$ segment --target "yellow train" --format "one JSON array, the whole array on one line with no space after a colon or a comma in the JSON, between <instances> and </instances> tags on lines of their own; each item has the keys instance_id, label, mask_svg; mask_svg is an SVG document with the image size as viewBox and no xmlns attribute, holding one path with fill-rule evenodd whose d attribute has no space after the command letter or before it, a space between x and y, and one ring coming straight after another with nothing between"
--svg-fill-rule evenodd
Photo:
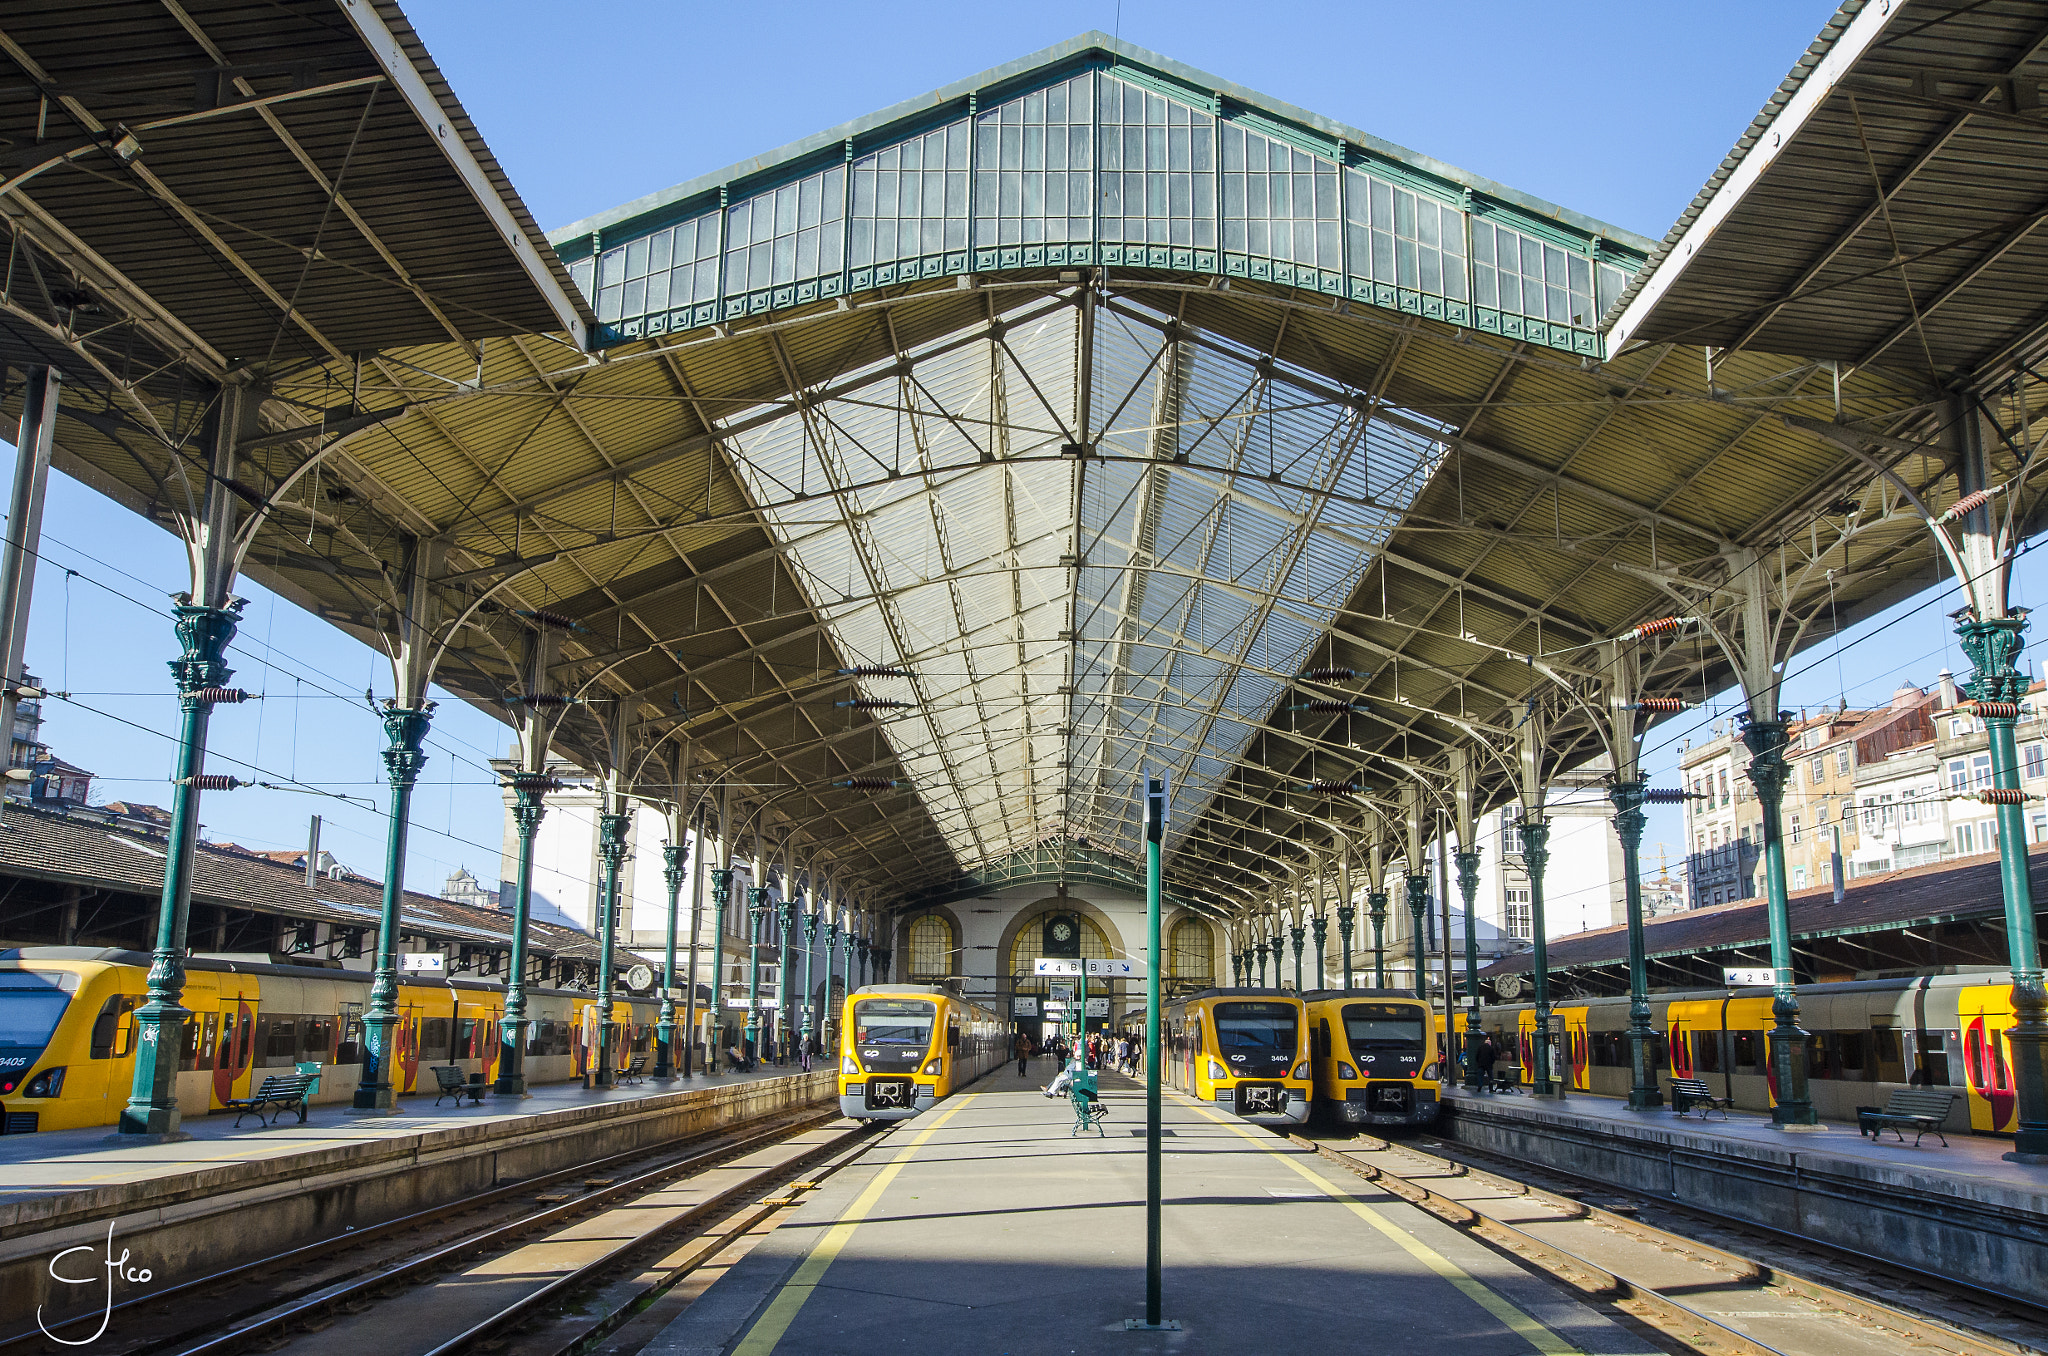
<instances>
[{"instance_id":1,"label":"yellow train","mask_svg":"<svg viewBox=\"0 0 2048 1356\"><path fill-rule=\"evenodd\" d=\"M862 986L847 997L840 1029L839 1098L842 1115L859 1121L898 1120L915 1116L1006 1061L1009 1050L1007 1024L993 1011L962 998L942 986L899 984Z\"/></svg>"},{"instance_id":2,"label":"yellow train","mask_svg":"<svg viewBox=\"0 0 2048 1356\"><path fill-rule=\"evenodd\" d=\"M1319 990L1304 995L1310 1045L1315 1107L1332 1119L1347 1125L1430 1125L1436 1120L1440 1103L1442 1065L1430 1039L1433 1014L1429 1005L1403 990Z\"/></svg>"},{"instance_id":3,"label":"yellow train","mask_svg":"<svg viewBox=\"0 0 2048 1356\"><path fill-rule=\"evenodd\" d=\"M1251 1121L1269 1124L1304 1124L1309 1119L1313 1084L1308 1039L1309 1025L1303 1000L1290 991L1256 988L1209 989L1168 1005L1162 1019L1165 1077L1169 1086Z\"/></svg>"},{"instance_id":4,"label":"yellow train","mask_svg":"<svg viewBox=\"0 0 2048 1356\"><path fill-rule=\"evenodd\" d=\"M114 1124L132 1091L137 1027L132 1013L146 998L149 957L141 952L80 947L30 947L0 951L0 1133L13 1134ZM176 1088L184 1117L202 1116L250 1093L266 1072L291 1072L300 1062L317 1062L324 1068L315 1104L351 1101L359 1078L361 1025L371 977L368 972L195 958L187 961L183 1003L188 1010ZM399 991L393 1081L399 1093L416 1092L422 1065L453 1063L488 1080L496 1077L505 992L502 983L477 979L403 976ZM584 1076L594 1055L597 1005L589 994L529 988L525 1076L530 1083L569 1081ZM613 1020L620 1024L621 1058L649 1051L658 1005L651 1000L623 999L614 1004Z\"/></svg>"},{"instance_id":5,"label":"yellow train","mask_svg":"<svg viewBox=\"0 0 2048 1356\"><path fill-rule=\"evenodd\" d=\"M1882 1104L1891 1091L1912 1087L1950 1088L1963 1096L1954 1128L2009 1135L2015 1127L2016 1110L2009 1033L2015 1023L2009 980L2002 971L1801 985L1798 991L1801 1027L1812 1035L1807 1048L1810 1101L1822 1117L1849 1121L1859 1105ZM1653 1063L1666 1094L1670 1076L1700 1078L1740 1107L1767 1111L1777 1099L1766 1039L1774 1023L1770 990L1749 988L1652 993ZM1631 1080L1627 1042L1628 1000L1619 997L1557 1002L1552 1011L1561 1032L1552 1056L1557 1079L1565 1088L1625 1097ZM1527 1004L1486 1007L1481 1018L1506 1062L1520 1065L1520 1081L1527 1086L1533 1061L1534 1012Z\"/></svg>"}]
</instances>

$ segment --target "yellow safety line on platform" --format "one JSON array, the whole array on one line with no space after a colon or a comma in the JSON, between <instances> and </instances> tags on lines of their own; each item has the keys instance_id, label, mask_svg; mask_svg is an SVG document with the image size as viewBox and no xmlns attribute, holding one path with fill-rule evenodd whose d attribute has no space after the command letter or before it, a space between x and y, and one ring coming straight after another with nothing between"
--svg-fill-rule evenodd
<instances>
[{"instance_id":1,"label":"yellow safety line on platform","mask_svg":"<svg viewBox=\"0 0 2048 1356\"><path fill-rule=\"evenodd\" d=\"M883 1168L819 1241L788 1282L781 1287L765 1311L733 1350L733 1356L770 1356L856 1228L909 1160L945 1123L981 1094L967 1094L935 1119L891 1162Z\"/></svg>"},{"instance_id":2,"label":"yellow safety line on platform","mask_svg":"<svg viewBox=\"0 0 2048 1356\"><path fill-rule=\"evenodd\" d=\"M1280 1157L1291 1168L1400 1246L1547 1356L1565 1356L1582 1350L1566 1340L1363 1202L1298 1161L1292 1154L1283 1153L1274 1137L1250 1130L1238 1122L1196 1104L1193 1109Z\"/></svg>"}]
</instances>

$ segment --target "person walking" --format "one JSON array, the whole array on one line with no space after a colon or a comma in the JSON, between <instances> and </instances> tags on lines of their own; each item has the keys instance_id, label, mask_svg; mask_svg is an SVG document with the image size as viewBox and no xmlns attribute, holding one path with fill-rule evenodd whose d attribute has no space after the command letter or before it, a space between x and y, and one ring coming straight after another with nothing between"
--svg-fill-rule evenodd
<instances>
[{"instance_id":1,"label":"person walking","mask_svg":"<svg viewBox=\"0 0 2048 1356\"><path fill-rule=\"evenodd\" d=\"M1030 1040L1020 1029L1016 1034L1013 1044L1013 1050L1017 1063L1017 1071L1020 1078L1027 1077L1030 1052Z\"/></svg>"},{"instance_id":2,"label":"person walking","mask_svg":"<svg viewBox=\"0 0 2048 1356\"><path fill-rule=\"evenodd\" d=\"M1494 1085L1495 1074L1494 1070L1498 1057L1498 1049L1491 1034L1486 1032L1479 1043L1476 1055L1482 1090L1491 1091Z\"/></svg>"}]
</instances>

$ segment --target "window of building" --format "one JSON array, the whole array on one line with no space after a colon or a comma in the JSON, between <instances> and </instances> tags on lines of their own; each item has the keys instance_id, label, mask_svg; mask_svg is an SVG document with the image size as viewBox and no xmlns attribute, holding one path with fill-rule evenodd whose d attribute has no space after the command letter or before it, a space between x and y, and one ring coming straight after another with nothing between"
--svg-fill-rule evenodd
<instances>
[{"instance_id":1,"label":"window of building","mask_svg":"<svg viewBox=\"0 0 2048 1356\"><path fill-rule=\"evenodd\" d=\"M1457 209L1358 170L1350 170L1346 202L1351 273L1460 300L1467 298L1465 215ZM1474 247L1488 250L1477 272L1485 305L1500 305L1487 291L1500 285L1493 278L1496 244L1490 224L1472 223ZM1540 281L1528 298L1521 295L1519 276L1509 285L1515 291L1516 304L1501 309L1520 311L1533 299L1537 308L1529 313L1541 318L1548 314ZM1513 263L1506 267L1520 269L1520 238L1515 236Z\"/></svg>"},{"instance_id":2,"label":"window of building","mask_svg":"<svg viewBox=\"0 0 2048 1356\"><path fill-rule=\"evenodd\" d=\"M2026 746L2023 752L2023 776L2029 779L2039 778L2048 773L2048 746L2036 743Z\"/></svg>"},{"instance_id":3,"label":"window of building","mask_svg":"<svg viewBox=\"0 0 2048 1356\"><path fill-rule=\"evenodd\" d=\"M1222 133L1225 249L1284 260L1337 272L1342 266L1336 163L1241 127L1227 124ZM1391 204L1386 226L1393 226Z\"/></svg>"},{"instance_id":4,"label":"window of building","mask_svg":"<svg viewBox=\"0 0 2048 1356\"><path fill-rule=\"evenodd\" d=\"M1524 851L1519 825L1524 807L1517 803L1510 803L1502 807L1502 831L1503 843L1502 850L1504 855L1516 855Z\"/></svg>"},{"instance_id":5,"label":"window of building","mask_svg":"<svg viewBox=\"0 0 2048 1356\"><path fill-rule=\"evenodd\" d=\"M1971 759L1971 787L1980 787L1992 785L1992 762L1990 753L1975 754Z\"/></svg>"},{"instance_id":6,"label":"window of building","mask_svg":"<svg viewBox=\"0 0 2048 1356\"><path fill-rule=\"evenodd\" d=\"M1740 829L1739 834L1739 839L1742 844L1747 845L1751 842L1751 826L1747 825L1743 825Z\"/></svg>"},{"instance_id":7,"label":"window of building","mask_svg":"<svg viewBox=\"0 0 2048 1356\"><path fill-rule=\"evenodd\" d=\"M1524 939L1533 939L1532 903L1529 888L1506 887L1505 892L1505 931L1513 936Z\"/></svg>"},{"instance_id":8,"label":"window of building","mask_svg":"<svg viewBox=\"0 0 2048 1356\"><path fill-rule=\"evenodd\" d=\"M762 289L837 272L841 266L844 167L834 167L730 205L727 216L726 293ZM901 154L915 155L916 141L907 148L892 148L886 154L893 165ZM915 216L915 192L911 189L905 194ZM894 211L893 183L897 176L891 173L890 214ZM876 179L870 167L867 181L871 192ZM956 133L961 139L964 157L965 128Z\"/></svg>"},{"instance_id":9,"label":"window of building","mask_svg":"<svg viewBox=\"0 0 2048 1356\"><path fill-rule=\"evenodd\" d=\"M1731 793L1729 775L1728 771L1724 769L1719 773L1720 795L1720 805L1725 806L1732 804L1733 797Z\"/></svg>"},{"instance_id":10,"label":"window of building","mask_svg":"<svg viewBox=\"0 0 2048 1356\"><path fill-rule=\"evenodd\" d=\"M1810 762L1810 779L1813 784L1819 785L1825 778L1825 756L1814 756Z\"/></svg>"},{"instance_id":11,"label":"window of building","mask_svg":"<svg viewBox=\"0 0 2048 1356\"><path fill-rule=\"evenodd\" d=\"M1203 985L1213 983L1215 974L1214 937L1212 929L1206 924L1194 918L1182 918L1175 923L1170 935L1171 975L1173 979Z\"/></svg>"},{"instance_id":12,"label":"window of building","mask_svg":"<svg viewBox=\"0 0 2048 1356\"><path fill-rule=\"evenodd\" d=\"M1973 825L1964 824L1956 826L1955 833L1955 839L1956 849L1959 855L1970 855L1976 851L1975 842L1975 831Z\"/></svg>"},{"instance_id":13,"label":"window of building","mask_svg":"<svg viewBox=\"0 0 2048 1356\"><path fill-rule=\"evenodd\" d=\"M1592 304L1592 266L1589 260L1523 234L1476 219L1472 223L1474 298L1480 305L1582 327L1592 327L1599 318Z\"/></svg>"},{"instance_id":14,"label":"window of building","mask_svg":"<svg viewBox=\"0 0 2048 1356\"><path fill-rule=\"evenodd\" d=\"M2048 840L2048 814L2037 813L2033 815L2031 823L2032 841L2038 843Z\"/></svg>"},{"instance_id":15,"label":"window of building","mask_svg":"<svg viewBox=\"0 0 2048 1356\"><path fill-rule=\"evenodd\" d=\"M1034 958L1042 954L1044 927L1050 915L1059 914L1076 918L1080 926L1080 954L1083 959L1110 959L1113 954L1105 935L1094 920L1069 908L1046 909L1025 920L1013 937L1008 958L1009 969L1015 993L1046 993L1046 980L1033 975Z\"/></svg>"},{"instance_id":16,"label":"window of building","mask_svg":"<svg viewBox=\"0 0 2048 1356\"><path fill-rule=\"evenodd\" d=\"M1801 823L1800 816L1796 813L1790 816L1788 829L1789 841L1796 846L1801 840Z\"/></svg>"},{"instance_id":17,"label":"window of building","mask_svg":"<svg viewBox=\"0 0 2048 1356\"><path fill-rule=\"evenodd\" d=\"M1950 719L1949 726L1949 733L1952 738L1965 736L1971 733L1971 722L1969 718L1963 717L1958 717Z\"/></svg>"},{"instance_id":18,"label":"window of building","mask_svg":"<svg viewBox=\"0 0 2048 1356\"><path fill-rule=\"evenodd\" d=\"M941 979L953 972L952 962L955 944L951 925L943 916L929 914L912 921L908 933L910 978L914 981Z\"/></svg>"},{"instance_id":19,"label":"window of building","mask_svg":"<svg viewBox=\"0 0 2048 1356\"><path fill-rule=\"evenodd\" d=\"M1105 75L1100 80L1102 238L1106 241L1211 249L1215 248L1216 130L1211 115ZM1335 165L1320 163L1321 175L1315 186L1328 197L1324 227L1333 260L1336 252ZM1261 221L1248 227L1263 238L1269 225L1287 240L1252 252L1291 258L1293 234L1285 224ZM1086 232L1088 204L1077 188L1069 188L1066 210L1076 215L1075 230ZM1286 216L1292 194L1282 193L1276 217ZM1070 101L1072 121L1082 123L1087 112ZM1088 128L1076 125L1070 134L1078 146ZM1228 181L1241 194L1244 187L1242 174ZM1225 229L1245 233L1248 224L1229 223ZM1258 194L1262 212L1269 205L1266 193ZM1285 153L1276 169L1287 169Z\"/></svg>"},{"instance_id":20,"label":"window of building","mask_svg":"<svg viewBox=\"0 0 2048 1356\"><path fill-rule=\"evenodd\" d=\"M1851 769L1851 749L1849 745L1845 744L1835 750L1835 771L1838 776L1845 776L1849 774Z\"/></svg>"},{"instance_id":21,"label":"window of building","mask_svg":"<svg viewBox=\"0 0 2048 1356\"><path fill-rule=\"evenodd\" d=\"M1968 786L1967 768L1964 760L1954 759L1947 763L1950 790L1955 791L1966 791Z\"/></svg>"},{"instance_id":22,"label":"window of building","mask_svg":"<svg viewBox=\"0 0 2048 1356\"><path fill-rule=\"evenodd\" d=\"M1816 824L1826 824L1829 820L1829 802L1823 798L1816 802L1815 816Z\"/></svg>"},{"instance_id":23,"label":"window of building","mask_svg":"<svg viewBox=\"0 0 2048 1356\"><path fill-rule=\"evenodd\" d=\"M966 249L969 141L968 124L961 122L941 127L853 162L850 263L854 268ZM989 120L1002 118L1005 108L983 114L981 130L985 148L992 133ZM1008 184L1004 184L997 200L1007 203ZM728 273L728 292L735 290ZM1032 130L1042 138L1043 126Z\"/></svg>"},{"instance_id":24,"label":"window of building","mask_svg":"<svg viewBox=\"0 0 2048 1356\"><path fill-rule=\"evenodd\" d=\"M1808 874L1807 868L1803 866L1796 866L1793 871L1793 885L1795 889L1802 889L1806 887Z\"/></svg>"}]
</instances>

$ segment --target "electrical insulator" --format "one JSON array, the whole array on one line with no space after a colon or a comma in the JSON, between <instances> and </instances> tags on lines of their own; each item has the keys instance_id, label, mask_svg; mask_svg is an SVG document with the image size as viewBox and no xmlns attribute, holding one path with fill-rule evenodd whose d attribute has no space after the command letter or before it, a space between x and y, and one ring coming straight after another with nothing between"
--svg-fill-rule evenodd
<instances>
[{"instance_id":1,"label":"electrical insulator","mask_svg":"<svg viewBox=\"0 0 2048 1356\"><path fill-rule=\"evenodd\" d=\"M1360 712L1364 709L1352 701L1322 699L1314 699L1295 703L1291 709L1303 711L1351 713Z\"/></svg>"},{"instance_id":2,"label":"electrical insulator","mask_svg":"<svg viewBox=\"0 0 2048 1356\"><path fill-rule=\"evenodd\" d=\"M900 700L873 698L856 698L851 700L836 702L834 706L858 710L884 710L907 709L914 705L910 702Z\"/></svg>"},{"instance_id":3,"label":"electrical insulator","mask_svg":"<svg viewBox=\"0 0 2048 1356\"><path fill-rule=\"evenodd\" d=\"M1944 524L1955 521L1987 503L1993 498L1996 491L1991 489L1981 489L1956 500L1948 509L1938 516L1936 522Z\"/></svg>"},{"instance_id":4,"label":"electrical insulator","mask_svg":"<svg viewBox=\"0 0 2048 1356\"><path fill-rule=\"evenodd\" d=\"M838 676L849 677L882 678L909 678L908 671L898 667L869 665L835 670Z\"/></svg>"},{"instance_id":5,"label":"electrical insulator","mask_svg":"<svg viewBox=\"0 0 2048 1356\"><path fill-rule=\"evenodd\" d=\"M1677 713L1692 709L1694 704L1680 698L1643 698L1637 702L1628 704L1626 709L1659 713Z\"/></svg>"},{"instance_id":6,"label":"electrical insulator","mask_svg":"<svg viewBox=\"0 0 2048 1356\"><path fill-rule=\"evenodd\" d=\"M1672 632L1697 619L1692 617L1678 616L1668 616L1639 624L1630 631L1630 636L1635 639L1642 639Z\"/></svg>"},{"instance_id":7,"label":"electrical insulator","mask_svg":"<svg viewBox=\"0 0 2048 1356\"><path fill-rule=\"evenodd\" d=\"M1976 798L1982 803L1992 805L2022 804L2029 798L2020 789L1994 788L1984 788L1979 791Z\"/></svg>"},{"instance_id":8,"label":"electrical insulator","mask_svg":"<svg viewBox=\"0 0 2048 1356\"><path fill-rule=\"evenodd\" d=\"M1356 670L1344 667L1323 667L1307 669L1301 675L1304 679L1321 682L1338 682L1351 680L1360 676Z\"/></svg>"},{"instance_id":9,"label":"electrical insulator","mask_svg":"<svg viewBox=\"0 0 2048 1356\"><path fill-rule=\"evenodd\" d=\"M2016 703L2000 701L1985 701L1981 700L1960 704L1977 716L1986 719L2018 719L2020 709Z\"/></svg>"},{"instance_id":10,"label":"electrical insulator","mask_svg":"<svg viewBox=\"0 0 2048 1356\"><path fill-rule=\"evenodd\" d=\"M1646 788L1643 793L1643 802L1647 804L1679 804L1692 800L1706 798L1680 788Z\"/></svg>"},{"instance_id":11,"label":"electrical insulator","mask_svg":"<svg viewBox=\"0 0 2048 1356\"><path fill-rule=\"evenodd\" d=\"M576 629L577 625L573 618L557 612L541 609L521 610L518 614L542 626L566 630Z\"/></svg>"},{"instance_id":12,"label":"electrical insulator","mask_svg":"<svg viewBox=\"0 0 2048 1356\"><path fill-rule=\"evenodd\" d=\"M535 707L550 708L560 708L572 704L575 699L563 694L540 692L531 692L517 694L512 700L517 703Z\"/></svg>"},{"instance_id":13,"label":"electrical insulator","mask_svg":"<svg viewBox=\"0 0 2048 1356\"><path fill-rule=\"evenodd\" d=\"M846 789L875 791L896 789L897 783L894 779L870 776L858 776L844 779L836 784L841 788Z\"/></svg>"},{"instance_id":14,"label":"electrical insulator","mask_svg":"<svg viewBox=\"0 0 2048 1356\"><path fill-rule=\"evenodd\" d=\"M230 791L252 783L246 783L231 775L223 774L199 774L184 780L186 784L199 791Z\"/></svg>"},{"instance_id":15,"label":"electrical insulator","mask_svg":"<svg viewBox=\"0 0 2048 1356\"><path fill-rule=\"evenodd\" d=\"M218 687L205 687L193 691L187 695L193 700L209 704L238 704L251 700L251 694L242 689Z\"/></svg>"},{"instance_id":16,"label":"electrical insulator","mask_svg":"<svg viewBox=\"0 0 2048 1356\"><path fill-rule=\"evenodd\" d=\"M1319 779L1297 784L1299 790L1306 792L1339 794L1344 793L1354 793L1360 789L1356 780L1341 780Z\"/></svg>"}]
</instances>

